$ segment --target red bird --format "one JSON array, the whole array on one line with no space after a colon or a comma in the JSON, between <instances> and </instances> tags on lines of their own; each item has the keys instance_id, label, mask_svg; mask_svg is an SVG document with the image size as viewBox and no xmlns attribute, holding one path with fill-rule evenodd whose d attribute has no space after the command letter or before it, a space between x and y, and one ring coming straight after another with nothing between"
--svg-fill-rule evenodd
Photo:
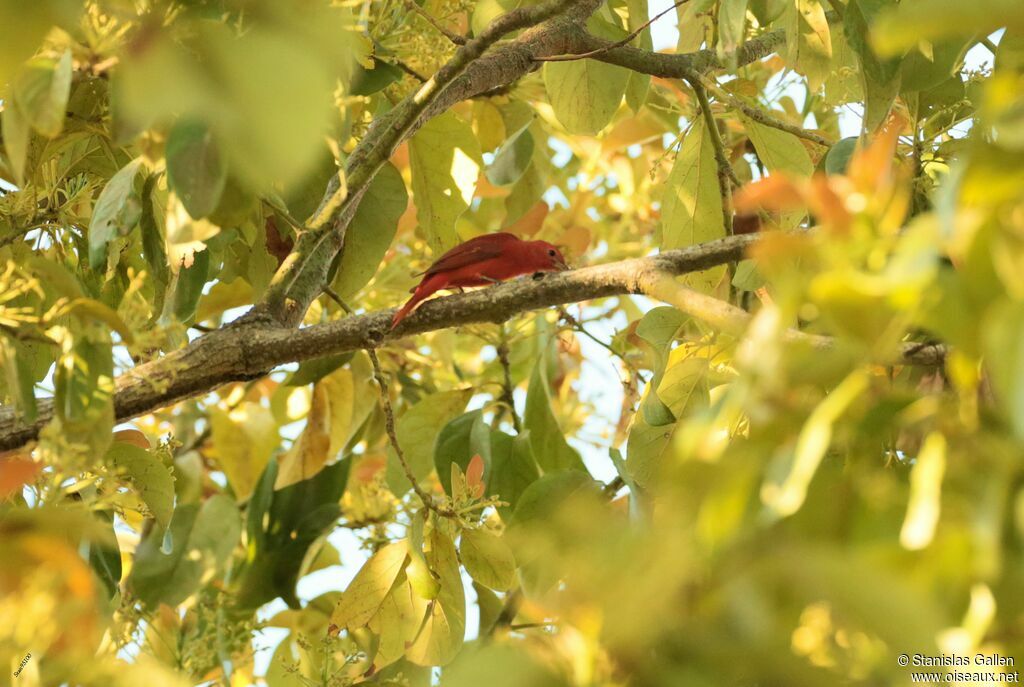
<instances>
[{"instance_id":1,"label":"red bird","mask_svg":"<svg viewBox=\"0 0 1024 687\"><path fill-rule=\"evenodd\" d=\"M499 232L474 238L455 247L444 254L423 273L423 278L419 285L411 290L412 296L393 317L392 330L421 302L439 290L487 285L517 276L540 272L562 271L568 268L560 251L553 245L544 241L524 241L511 233Z\"/></svg>"}]
</instances>

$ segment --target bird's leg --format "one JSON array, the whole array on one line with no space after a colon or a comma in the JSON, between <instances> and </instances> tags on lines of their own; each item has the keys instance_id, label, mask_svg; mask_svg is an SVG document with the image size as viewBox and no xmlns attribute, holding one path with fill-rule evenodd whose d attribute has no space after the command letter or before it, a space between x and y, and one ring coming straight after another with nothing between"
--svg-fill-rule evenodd
<instances>
[{"instance_id":1,"label":"bird's leg","mask_svg":"<svg viewBox=\"0 0 1024 687\"><path fill-rule=\"evenodd\" d=\"M485 275L477 274L476 277L481 280L488 282L493 285L496 284L501 283L501 280L492 278Z\"/></svg>"}]
</instances>

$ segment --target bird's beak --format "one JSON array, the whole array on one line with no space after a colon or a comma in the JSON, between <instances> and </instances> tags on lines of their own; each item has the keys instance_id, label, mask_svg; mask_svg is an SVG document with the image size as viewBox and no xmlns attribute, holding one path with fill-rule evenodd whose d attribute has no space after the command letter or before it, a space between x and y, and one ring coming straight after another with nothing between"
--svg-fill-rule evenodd
<instances>
[{"instance_id":1,"label":"bird's beak","mask_svg":"<svg viewBox=\"0 0 1024 687\"><path fill-rule=\"evenodd\" d=\"M566 271L570 269L568 264L563 259L559 258L556 262L556 266L559 271Z\"/></svg>"}]
</instances>

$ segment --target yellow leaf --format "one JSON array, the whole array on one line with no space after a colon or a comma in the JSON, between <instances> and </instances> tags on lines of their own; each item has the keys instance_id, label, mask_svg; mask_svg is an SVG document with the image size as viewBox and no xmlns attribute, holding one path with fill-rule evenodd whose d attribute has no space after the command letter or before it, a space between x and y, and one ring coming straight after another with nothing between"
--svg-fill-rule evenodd
<instances>
[{"instance_id":1,"label":"yellow leaf","mask_svg":"<svg viewBox=\"0 0 1024 687\"><path fill-rule=\"evenodd\" d=\"M211 408L210 417L212 436L212 457L218 462L234 492L237 500L242 501L250 496L271 455L278 445L279 438L272 412L256 403L246 402L229 412L218 407Z\"/></svg>"},{"instance_id":2,"label":"yellow leaf","mask_svg":"<svg viewBox=\"0 0 1024 687\"><path fill-rule=\"evenodd\" d=\"M340 598L331 616L331 625L339 629L344 627L351 631L365 626L378 611L405 565L408 551L406 542L403 540L386 545L374 554L363 566Z\"/></svg>"},{"instance_id":3,"label":"yellow leaf","mask_svg":"<svg viewBox=\"0 0 1024 687\"><path fill-rule=\"evenodd\" d=\"M328 398L327 387L322 383L318 383L314 385L310 410L307 416L307 424L296 442L280 461L280 469L274 486L276 490L313 477L322 470L327 462L334 454L329 451L331 444L331 402ZM347 398L351 403L351 394Z\"/></svg>"},{"instance_id":4,"label":"yellow leaf","mask_svg":"<svg viewBox=\"0 0 1024 687\"><path fill-rule=\"evenodd\" d=\"M431 548L426 557L431 569L438 575L441 585L439 596L430 603L428 616L417 638L407 649L406 658L417 665L430 666L445 665L455 658L463 644L465 629L465 598L456 550L450 537L435 526L428 539Z\"/></svg>"},{"instance_id":5,"label":"yellow leaf","mask_svg":"<svg viewBox=\"0 0 1024 687\"><path fill-rule=\"evenodd\" d=\"M900 534L900 543L907 549L916 550L925 548L932 541L939 518L941 501L941 487L946 465L946 441L942 434L930 433L916 458L910 477L911 491L906 515Z\"/></svg>"},{"instance_id":6,"label":"yellow leaf","mask_svg":"<svg viewBox=\"0 0 1024 687\"><path fill-rule=\"evenodd\" d=\"M503 538L483 529L463 530L460 547L461 560L467 571L476 582L497 591L508 591L516 582L516 563L511 549Z\"/></svg>"}]
</instances>

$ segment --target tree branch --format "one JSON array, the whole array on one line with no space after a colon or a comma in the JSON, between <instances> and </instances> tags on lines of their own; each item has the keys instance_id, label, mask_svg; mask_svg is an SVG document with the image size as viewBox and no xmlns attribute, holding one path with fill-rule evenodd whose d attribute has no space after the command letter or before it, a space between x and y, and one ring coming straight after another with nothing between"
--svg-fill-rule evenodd
<instances>
[{"instance_id":1,"label":"tree branch","mask_svg":"<svg viewBox=\"0 0 1024 687\"><path fill-rule=\"evenodd\" d=\"M354 350L377 348L401 337L469 324L503 321L527 311L593 299L630 294L651 294L665 274L681 275L740 260L759 235L747 233L656 255L548 275L541 279L521 279L480 290L427 301L394 330L390 327L395 309L372 312L299 329L262 325L245 317L155 361L134 367L116 380L115 417L123 421L214 390L223 384L263 377L276 366ZM0 408L0 450L17 448L35 439L42 427L54 417L52 400L39 400L39 421L29 425L22 423L12 408ZM940 346L915 344L905 352L903 363L934 365L942 362L945 350Z\"/></svg>"},{"instance_id":2,"label":"tree branch","mask_svg":"<svg viewBox=\"0 0 1024 687\"><path fill-rule=\"evenodd\" d=\"M310 227L300 234L293 250L275 274L262 301L249 315L250 320L276 323L285 326L297 326L309 305L319 294L333 259L343 247L345 232L363 195L376 174L402 141L413 134L425 116L429 116L436 104L444 105L438 111L446 110L454 102L441 97L506 34L541 24L562 13L574 19L582 12L588 14L598 7L599 0L550 0L542 4L517 9L500 16L477 37L468 40L438 72L388 112L378 117L347 161L344 182L340 176L332 177L321 203L310 222ZM532 40L534 35L528 32L521 40Z\"/></svg>"},{"instance_id":3,"label":"tree branch","mask_svg":"<svg viewBox=\"0 0 1024 687\"><path fill-rule=\"evenodd\" d=\"M716 98L725 102L731 107L741 111L751 119L761 124L778 129L815 143L824 147L831 147L836 142L819 134L785 122L756 107L750 105L741 99L728 93L720 88L704 75L694 74L695 79L698 79L705 88L714 92Z\"/></svg>"},{"instance_id":4,"label":"tree branch","mask_svg":"<svg viewBox=\"0 0 1024 687\"><path fill-rule=\"evenodd\" d=\"M453 44L461 46L466 44L466 38L449 30L445 27L427 11L421 7L413 0L404 0L404 3L407 8L420 16L424 19L434 28L448 39Z\"/></svg>"},{"instance_id":5,"label":"tree branch","mask_svg":"<svg viewBox=\"0 0 1024 687\"><path fill-rule=\"evenodd\" d=\"M674 306L683 312L710 325L717 330L738 336L743 335L753 319L753 315L731 304L691 289L677 282L674 275L666 272L648 282L645 294ZM929 366L942 364L946 351L943 345L917 342L907 342L900 345L899 357L903 363ZM816 349L826 350L835 347L835 339L828 336L813 334L789 328L783 335L783 342L803 344Z\"/></svg>"},{"instance_id":6,"label":"tree branch","mask_svg":"<svg viewBox=\"0 0 1024 687\"><path fill-rule=\"evenodd\" d=\"M663 16L689 1L690 0L679 0L641 25L623 38L603 48L599 48L586 52L572 54L556 55L541 57L537 58L538 61L573 61L584 59L591 58L615 48L627 45L652 24Z\"/></svg>"},{"instance_id":7,"label":"tree branch","mask_svg":"<svg viewBox=\"0 0 1024 687\"><path fill-rule=\"evenodd\" d=\"M692 72L701 73L725 67L714 50L701 50L685 54L666 54L625 46L616 46L610 41L585 33L578 37L575 48L581 52L594 52L594 59L624 67L633 71L660 77L682 79ZM736 65L742 66L759 60L773 53L785 40L785 33L781 30L775 30L748 41L736 51Z\"/></svg>"},{"instance_id":8,"label":"tree branch","mask_svg":"<svg viewBox=\"0 0 1024 687\"><path fill-rule=\"evenodd\" d=\"M733 230L732 191L733 186L737 187L741 185L725 153L725 147L716 121L711 110L705 88L699 79L695 75L686 79L695 93L710 137L716 160L722 206L725 235L731 235Z\"/></svg>"}]
</instances>

